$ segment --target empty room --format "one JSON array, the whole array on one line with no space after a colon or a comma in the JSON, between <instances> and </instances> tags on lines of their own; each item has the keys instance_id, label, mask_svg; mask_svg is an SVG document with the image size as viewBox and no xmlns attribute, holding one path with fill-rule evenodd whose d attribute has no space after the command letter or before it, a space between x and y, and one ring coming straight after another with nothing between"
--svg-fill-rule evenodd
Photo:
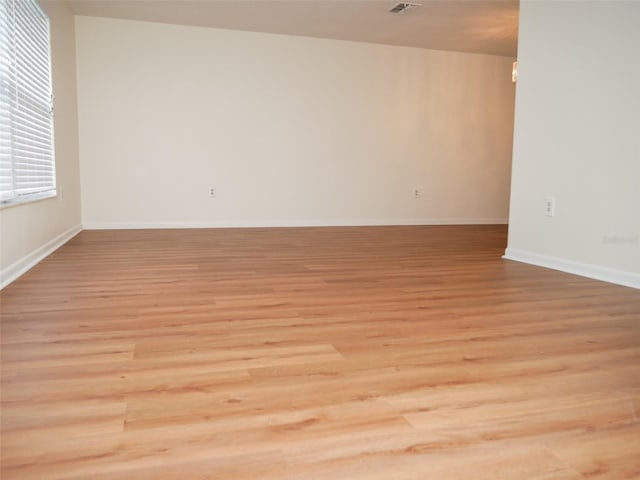
<instances>
[{"instance_id":1,"label":"empty room","mask_svg":"<svg viewBox=\"0 0 640 480\"><path fill-rule=\"evenodd\" d=\"M380 0L0 0L0 477L4 480L228 479L237 480L523 480L640 479L640 61L640 2L621 0L420 0L408 3Z\"/></svg>"}]
</instances>

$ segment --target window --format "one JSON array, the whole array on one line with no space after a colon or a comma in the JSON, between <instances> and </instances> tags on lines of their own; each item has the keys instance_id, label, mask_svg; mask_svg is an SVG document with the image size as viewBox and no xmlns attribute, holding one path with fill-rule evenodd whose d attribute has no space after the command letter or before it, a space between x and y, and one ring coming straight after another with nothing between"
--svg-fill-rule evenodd
<instances>
[{"instance_id":1,"label":"window","mask_svg":"<svg viewBox=\"0 0 640 480\"><path fill-rule=\"evenodd\" d=\"M0 0L0 202L3 206L56 195L55 169L53 141L53 124L51 74L50 32L49 19L35 0Z\"/></svg>"}]
</instances>

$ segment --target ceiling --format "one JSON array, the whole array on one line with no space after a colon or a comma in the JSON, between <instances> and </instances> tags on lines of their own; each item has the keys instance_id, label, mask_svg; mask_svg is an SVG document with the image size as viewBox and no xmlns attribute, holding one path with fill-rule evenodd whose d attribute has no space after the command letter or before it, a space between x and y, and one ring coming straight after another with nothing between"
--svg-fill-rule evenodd
<instances>
[{"instance_id":1,"label":"ceiling","mask_svg":"<svg viewBox=\"0 0 640 480\"><path fill-rule=\"evenodd\" d=\"M519 0L412 0L423 5L399 14L387 13L398 1L392 0L67 0L74 14L227 29L295 35L445 50L508 56L516 56Z\"/></svg>"}]
</instances>

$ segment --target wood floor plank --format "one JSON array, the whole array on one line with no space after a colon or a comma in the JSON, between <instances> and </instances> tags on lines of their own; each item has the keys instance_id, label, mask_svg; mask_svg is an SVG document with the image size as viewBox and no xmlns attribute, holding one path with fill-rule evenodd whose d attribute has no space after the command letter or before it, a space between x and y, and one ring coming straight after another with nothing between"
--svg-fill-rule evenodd
<instances>
[{"instance_id":1,"label":"wood floor plank","mask_svg":"<svg viewBox=\"0 0 640 480\"><path fill-rule=\"evenodd\" d=\"M1 424L3 435L7 435L13 441L24 443L38 442L42 439L46 440L57 437L81 437L123 432L124 428L124 418L126 413L127 403L122 401L100 400L82 400L76 399L72 402L65 401L61 402L22 402L18 404L4 403Z\"/></svg>"},{"instance_id":2,"label":"wood floor plank","mask_svg":"<svg viewBox=\"0 0 640 480\"><path fill-rule=\"evenodd\" d=\"M640 479L640 291L502 259L506 238L506 226L409 226L405 227L362 227L85 231L0 292L0 477L4 480L232 479L237 480L414 480L418 478L531 480Z\"/></svg>"},{"instance_id":3,"label":"wood floor plank","mask_svg":"<svg viewBox=\"0 0 640 480\"><path fill-rule=\"evenodd\" d=\"M581 432L568 438L556 438L548 441L548 448L559 460L582 474L584 478L603 480L630 480L640 478L640 462L638 458L638 448L640 448L640 426L637 421L631 425L623 425L603 431L593 432Z\"/></svg>"}]
</instances>

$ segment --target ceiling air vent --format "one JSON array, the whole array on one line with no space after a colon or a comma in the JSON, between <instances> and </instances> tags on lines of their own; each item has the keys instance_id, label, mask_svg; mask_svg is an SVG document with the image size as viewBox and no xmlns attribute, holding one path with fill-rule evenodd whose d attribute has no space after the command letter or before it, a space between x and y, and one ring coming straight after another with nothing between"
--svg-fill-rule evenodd
<instances>
[{"instance_id":1,"label":"ceiling air vent","mask_svg":"<svg viewBox=\"0 0 640 480\"><path fill-rule=\"evenodd\" d=\"M391 13L395 13L397 14L406 12L412 8L421 6L420 4L414 3L410 3L402 2L397 4L388 11Z\"/></svg>"}]
</instances>

